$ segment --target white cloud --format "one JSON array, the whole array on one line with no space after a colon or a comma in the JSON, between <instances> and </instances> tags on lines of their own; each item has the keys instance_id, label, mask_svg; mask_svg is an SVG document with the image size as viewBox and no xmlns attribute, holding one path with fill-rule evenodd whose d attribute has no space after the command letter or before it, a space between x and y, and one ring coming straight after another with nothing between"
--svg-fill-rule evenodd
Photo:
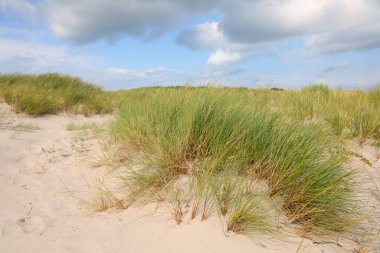
<instances>
[{"instance_id":1,"label":"white cloud","mask_svg":"<svg viewBox=\"0 0 380 253\"><path fill-rule=\"evenodd\" d=\"M57 0L45 0L43 6L44 12L51 29L56 36L60 38L80 43L85 43L103 39L114 40L126 35L134 37L143 38L148 40L159 36L180 22L192 15L197 14L208 14L217 4L218 0L207 0L209 1L195 0L190 1L182 0L159 0L155 1L137 0L127 0L123 1L115 0L94 0L90 1L86 0L67 1Z\"/></svg>"},{"instance_id":2,"label":"white cloud","mask_svg":"<svg viewBox=\"0 0 380 253\"><path fill-rule=\"evenodd\" d=\"M262 42L278 41L283 39L301 37L306 38L308 49L320 52L336 52L378 47L380 46L380 24L379 20L380 12L380 1L376 0L290 0L282 1L278 0L264 1L263 0L255 1L244 0L235 5L229 1L224 5L225 16L220 25L220 28L224 33L226 37L233 41L242 43L251 44Z\"/></svg>"},{"instance_id":3,"label":"white cloud","mask_svg":"<svg viewBox=\"0 0 380 253\"><path fill-rule=\"evenodd\" d=\"M0 15L11 18L11 22L0 25L0 71L24 71L31 72L54 71L77 73L96 81L109 83L116 79L122 82L136 81L136 83L153 84L159 81L185 79L185 74L161 67L148 69L107 68L112 65L112 59L106 59L100 64L82 54L93 52L91 47L87 52L86 46L79 48L71 45L57 46L56 41L50 45L42 40L54 41L45 33L44 26L46 24L55 37L66 41L85 44L103 39L112 41L128 36L144 40L151 40L169 31L175 31L196 20L208 20L182 30L176 39L177 43L193 50L202 50L210 52L205 69L242 76L249 75L249 69L244 73L235 66L230 66L261 54L272 53L271 57L288 53L297 65L306 56L316 62L308 64L321 71L308 74L324 78L338 77L344 80L349 80L342 75L352 70L359 74L349 78L363 81L379 79L377 62L372 62L367 64L374 69L368 77L364 68L358 70L359 64L348 71L343 70L351 67L343 61L329 66L322 63L322 53L327 54L371 49L380 47L380 0L374 0L226 0L124 0L38 0L0 0ZM28 26L29 34L17 29L21 26L18 22L13 22L13 19L37 16L44 20L36 26ZM190 70L197 76L201 70ZM211 19L210 13L218 18ZM111 54L99 53L104 56Z\"/></svg>"},{"instance_id":4,"label":"white cloud","mask_svg":"<svg viewBox=\"0 0 380 253\"><path fill-rule=\"evenodd\" d=\"M215 65L226 65L240 61L242 59L242 55L238 53L234 52L225 52L221 50L219 50L209 56L207 62L208 64Z\"/></svg>"},{"instance_id":5,"label":"white cloud","mask_svg":"<svg viewBox=\"0 0 380 253\"><path fill-rule=\"evenodd\" d=\"M176 42L193 50L197 50L202 49L211 50L225 45L227 42L222 32L218 28L218 22L207 22L199 24L192 27L181 32L179 36L177 37Z\"/></svg>"},{"instance_id":6,"label":"white cloud","mask_svg":"<svg viewBox=\"0 0 380 253\"><path fill-rule=\"evenodd\" d=\"M153 39L174 28L179 24L194 16L207 15L216 10L221 16L221 21L201 23L183 31L177 38L178 43L192 49L214 50L218 48L234 51L236 46L245 47L247 51L254 45L277 42L285 39L304 38L307 51L331 53L380 47L380 0L242 0L237 1L227 0L222 1L214 0L158 0L154 1L138 0L127 0L123 1L115 0L43 0L34 4L25 0L0 0L0 11L6 15L33 15L37 12L42 13L53 33L59 38L79 43L89 43L100 39L115 40L125 36L130 36L148 40Z\"/></svg>"},{"instance_id":7,"label":"white cloud","mask_svg":"<svg viewBox=\"0 0 380 253\"><path fill-rule=\"evenodd\" d=\"M380 47L380 1L376 0L260 0L253 1L248 0L224 1L218 7L222 15L222 20L218 23L207 23L196 25L183 31L177 38L178 43L192 49L211 49L222 48L234 51L249 51L254 47L269 43L278 43L285 40L298 39L305 39L305 50L314 53L334 53Z\"/></svg>"}]
</instances>

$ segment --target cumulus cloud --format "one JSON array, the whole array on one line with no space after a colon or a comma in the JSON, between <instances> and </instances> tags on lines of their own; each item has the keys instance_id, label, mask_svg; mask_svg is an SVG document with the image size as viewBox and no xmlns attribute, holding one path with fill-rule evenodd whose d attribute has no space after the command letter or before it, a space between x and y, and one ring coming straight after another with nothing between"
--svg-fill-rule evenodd
<instances>
[{"instance_id":1,"label":"cumulus cloud","mask_svg":"<svg viewBox=\"0 0 380 253\"><path fill-rule=\"evenodd\" d=\"M380 47L380 0L240 0L236 1L226 0L108 0L0 0L0 15L14 17L40 16L57 38L67 41L81 44L92 43L102 39L113 41L127 36L150 41L169 31L177 33L176 43L193 50L202 50L210 52L206 68L226 71L238 67L232 65L264 53L283 54L290 48L298 50L295 58L301 58L305 56L317 56L322 53L329 54L359 50L364 50ZM5 41L4 37L17 38L14 36L5 36L9 31L0 26L0 35L3 39L0 43L0 69L11 69L18 64L26 69L62 65L78 65L74 60L70 60L71 52L67 49L75 47L57 47L39 43L35 44L22 41ZM108 68L102 65L103 73L124 78L148 78L160 75L173 77L177 73L158 68L139 70L120 68ZM323 73L333 72L337 75L342 72L337 70L350 67L346 64L339 63L323 69L319 66ZM203 20L196 24L187 26L197 20ZM297 43L297 48L289 46ZM16 37L23 38L25 35Z\"/></svg>"},{"instance_id":2,"label":"cumulus cloud","mask_svg":"<svg viewBox=\"0 0 380 253\"><path fill-rule=\"evenodd\" d=\"M159 0L155 1L141 0L127 0L123 1L115 0L95 0L91 1L83 0L49 0L45 0L43 7L47 20L54 34L60 38L80 43L92 42L104 38L110 40L114 40L126 35L134 37L143 38L148 40L159 36L185 19L194 14L206 14L214 8L218 1L214 0L203 1L199 0L185 1L187 0Z\"/></svg>"},{"instance_id":3,"label":"cumulus cloud","mask_svg":"<svg viewBox=\"0 0 380 253\"><path fill-rule=\"evenodd\" d=\"M267 1L259 0L255 1L243 0L240 5L235 6L229 1L225 3L225 16L220 25L226 37L234 41L248 44L266 41L273 41L295 37L304 37L308 40L307 45L324 51L334 52L376 47L380 46L380 23L378 17L380 13L380 2L376 0L289 0L283 1L275 0Z\"/></svg>"},{"instance_id":4,"label":"cumulus cloud","mask_svg":"<svg viewBox=\"0 0 380 253\"><path fill-rule=\"evenodd\" d=\"M250 44L260 42L277 40L288 37L303 35L309 33L311 29L316 28L313 24L320 22L318 25L323 26L327 21L322 19L324 6L328 2L325 0L284 0L286 1L274 0L267 1L261 0L252 1L246 0L241 0L237 6L231 1L226 1L223 7L225 15L220 25L221 28L227 37L234 41L238 41L246 44Z\"/></svg>"},{"instance_id":5,"label":"cumulus cloud","mask_svg":"<svg viewBox=\"0 0 380 253\"><path fill-rule=\"evenodd\" d=\"M380 10L380 1L376 0L271 0L242 0L238 1L224 1L220 4L219 9L223 17L219 23L207 23L194 26L182 32L176 41L191 49L211 48L214 44L214 49L222 46L235 51L237 45L245 51L258 44L279 42L289 39L305 39L305 50L317 53L332 53L373 48L380 46L380 24L379 20Z\"/></svg>"},{"instance_id":6,"label":"cumulus cloud","mask_svg":"<svg viewBox=\"0 0 380 253\"><path fill-rule=\"evenodd\" d=\"M380 1L376 0L243 0L236 1L228 0L157 0L153 1L143 0L127 0L123 1L115 0L41 0L38 4L23 0L0 0L0 11L6 15L19 14L30 15L38 10L42 13L53 33L56 37L76 43L88 43L103 39L112 41L126 36L130 36L147 40L151 40L160 36L169 30L178 28L183 22L194 16L206 16L214 11L220 14L220 20L197 24L181 32L175 41L180 44L194 50L207 50L214 51L220 48L224 50L237 51L242 50L249 51L251 47L264 43L272 43L294 38L301 38L305 40L305 48L310 51L318 53L333 53L379 47L380 43Z\"/></svg>"}]
</instances>

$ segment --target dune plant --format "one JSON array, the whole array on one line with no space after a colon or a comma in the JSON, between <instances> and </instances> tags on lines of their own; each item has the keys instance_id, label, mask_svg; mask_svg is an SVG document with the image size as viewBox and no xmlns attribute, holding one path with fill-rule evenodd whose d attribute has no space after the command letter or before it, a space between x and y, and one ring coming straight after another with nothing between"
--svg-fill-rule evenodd
<instances>
[{"instance_id":1,"label":"dune plant","mask_svg":"<svg viewBox=\"0 0 380 253\"><path fill-rule=\"evenodd\" d=\"M35 116L63 111L78 113L79 112L86 114L112 112L113 103L100 87L92 84L86 83L79 79L68 76L56 74L26 75L16 74L8 74L6 75L0 75L0 97L13 107L16 112L23 112Z\"/></svg>"},{"instance_id":2,"label":"dune plant","mask_svg":"<svg viewBox=\"0 0 380 253\"><path fill-rule=\"evenodd\" d=\"M177 225L181 223L185 210L184 212L184 207L186 203L187 202L185 197L184 196L183 190L173 186L170 186L165 189L166 197L167 200L169 204L170 213L171 213Z\"/></svg>"},{"instance_id":3,"label":"dune plant","mask_svg":"<svg viewBox=\"0 0 380 253\"><path fill-rule=\"evenodd\" d=\"M132 172L132 177L126 180L131 192L148 194L174 182L182 175L196 176L199 171L208 171L207 175L211 175L208 181L213 182L227 171L235 171L239 174L267 181L269 197L283 197L282 210L286 213L290 221L302 224L308 229L316 231L335 230L345 230L355 221L355 201L352 197L354 189L354 172L343 168L345 158L336 143L334 136L326 132L323 124L302 121L297 123L290 121L280 113L246 106L238 93L227 89L210 88L195 90L165 90L157 91L146 99L125 105L120 111L112 128L115 142L123 142L134 147L140 154L140 163L146 165ZM211 194L215 195L207 200L213 199L222 213L226 212L229 192L216 194L211 188ZM193 183L193 190L200 193L194 194L193 207L193 217L204 200L203 189L197 191L197 184Z\"/></svg>"}]
</instances>

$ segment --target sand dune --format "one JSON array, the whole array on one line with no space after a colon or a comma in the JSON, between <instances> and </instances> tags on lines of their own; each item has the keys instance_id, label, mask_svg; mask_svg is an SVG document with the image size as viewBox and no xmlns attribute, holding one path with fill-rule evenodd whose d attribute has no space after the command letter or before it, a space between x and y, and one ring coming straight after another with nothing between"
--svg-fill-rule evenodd
<instances>
[{"instance_id":1,"label":"sand dune","mask_svg":"<svg viewBox=\"0 0 380 253\"><path fill-rule=\"evenodd\" d=\"M88 117L60 114L34 118L18 115L13 115L21 122L29 123L39 127L39 130L29 132L8 130L0 130L0 253L11 253L33 252L37 253L86 252L91 253L154 252L269 252L352 252L359 247L356 242L343 239L339 241L340 246L333 242L316 242L294 235L282 240L273 241L269 238L249 238L243 235L230 234L226 235L223 231L223 226L215 213L209 220L202 222L197 219L191 221L187 214L180 225L176 225L164 204L157 207L151 204L144 207L133 206L125 210L111 210L103 212L97 212L90 206L82 203L78 197L91 202L92 194L86 182L96 178L107 176L108 171L105 166L94 168L94 159L100 152L97 140L88 136L78 136L77 131L66 131L69 123L102 122L112 119L112 116L98 116ZM367 146L361 147L357 146L357 150L372 163L372 167L361 164L366 183L362 185L367 189L368 207L373 211L380 210L380 197L375 189L380 189L380 152L378 148ZM5 105L1 104L2 108L9 110Z\"/></svg>"}]
</instances>

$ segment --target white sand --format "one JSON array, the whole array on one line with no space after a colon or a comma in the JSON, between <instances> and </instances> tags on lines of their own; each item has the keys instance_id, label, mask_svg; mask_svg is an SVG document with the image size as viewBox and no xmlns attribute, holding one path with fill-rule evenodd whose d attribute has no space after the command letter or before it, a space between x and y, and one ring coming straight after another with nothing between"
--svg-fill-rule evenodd
<instances>
[{"instance_id":1,"label":"white sand","mask_svg":"<svg viewBox=\"0 0 380 253\"><path fill-rule=\"evenodd\" d=\"M62 114L33 118L17 115L20 121L28 122L38 126L42 129L31 132L17 132L9 130L0 130L0 253L18 253L35 252L58 253L65 252L82 253L160 252L164 253L177 252L296 252L302 241L300 252L352 252L358 246L352 242L342 242L343 248L331 243L315 244L310 240L295 236L291 238L292 242L280 242L274 243L268 238L253 240L243 235L225 235L220 221L216 215L203 222L199 222L199 217L190 222L187 216L180 225L176 225L164 205L154 213L155 205L143 207L131 207L125 210L116 211L97 212L85 205L80 205L80 201L68 193L67 188L75 195L90 199L89 189L83 177L90 179L104 174L108 171L102 167L96 168L92 166L94 150L99 150L95 139L77 138L75 131L67 131L66 126L72 122L100 122L110 119L110 116L85 118L81 116L69 116ZM368 147L361 150L373 164L371 168L367 166L361 166L374 183L366 186L373 190L380 181L378 177L380 172L379 149ZM371 193L370 204L373 209L379 208L380 196ZM7 108L3 103L0 108Z\"/></svg>"}]
</instances>

